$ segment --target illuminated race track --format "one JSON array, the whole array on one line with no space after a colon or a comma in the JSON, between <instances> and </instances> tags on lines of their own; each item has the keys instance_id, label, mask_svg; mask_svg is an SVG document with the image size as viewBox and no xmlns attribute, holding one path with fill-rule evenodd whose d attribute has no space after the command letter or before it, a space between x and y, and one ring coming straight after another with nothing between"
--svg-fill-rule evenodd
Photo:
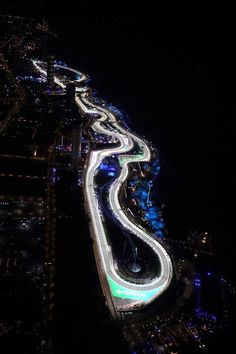
<instances>
[{"instance_id":1,"label":"illuminated race track","mask_svg":"<svg viewBox=\"0 0 236 354\"><path fill-rule=\"evenodd\" d=\"M65 66L56 64L55 67L60 69L67 70L76 74L79 76L79 79L75 80L69 80L72 81L76 84L79 84L85 82L87 79L88 81L88 76L82 73L75 69ZM45 67L46 63L41 61L36 60L32 60L32 62L35 68L39 71L43 78L47 78L47 72L44 67ZM55 83L57 84L64 89L66 88L66 83L63 83L55 74L54 79ZM80 87L82 88L77 88L77 91L87 91L87 88L84 88Z\"/></svg>"},{"instance_id":2,"label":"illuminated race track","mask_svg":"<svg viewBox=\"0 0 236 354\"><path fill-rule=\"evenodd\" d=\"M96 246L96 259L99 272L104 274L111 293L114 307L120 311L128 311L141 308L158 298L169 286L173 277L173 268L171 258L161 243L140 226L131 221L122 209L119 199L119 193L122 186L128 177L129 173L129 163L135 163L146 162L150 161L151 156L151 152L147 142L123 127L112 112L100 105L95 104L90 101L86 86L76 93L76 102L82 115L86 115L91 117L91 128L94 132L114 137L118 142L118 146L96 150L91 149L88 157L84 174L84 187L85 203L90 222L90 231ZM104 221L100 207L96 190L95 177L104 158L113 156L117 156L120 167L120 173L111 184L109 188L109 208L118 222L128 231L133 234L152 249L159 261L160 265L160 272L150 280L142 284L138 284L126 278L119 271L113 257L111 246L109 245L104 226ZM73 69L64 66L63 69L72 70L80 76L80 82L87 80L87 76ZM46 71L41 67L40 63L33 61L34 66L45 77ZM64 89L66 85L55 75L55 82ZM135 145L139 147L139 153L133 154L132 151ZM96 120L93 118L96 114Z\"/></svg>"}]
</instances>

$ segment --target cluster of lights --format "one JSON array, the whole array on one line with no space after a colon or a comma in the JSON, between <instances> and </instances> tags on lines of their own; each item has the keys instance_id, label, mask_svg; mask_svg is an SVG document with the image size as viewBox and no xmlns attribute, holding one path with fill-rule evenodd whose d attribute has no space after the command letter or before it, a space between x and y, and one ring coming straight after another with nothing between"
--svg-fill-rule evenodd
<instances>
[{"instance_id":1,"label":"cluster of lights","mask_svg":"<svg viewBox=\"0 0 236 354\"><path fill-rule=\"evenodd\" d=\"M198 277L196 277L194 283L195 286L199 288L200 286L201 288L201 279Z\"/></svg>"},{"instance_id":2,"label":"cluster of lights","mask_svg":"<svg viewBox=\"0 0 236 354\"><path fill-rule=\"evenodd\" d=\"M9 202L0 202L0 205L9 205Z\"/></svg>"},{"instance_id":3,"label":"cluster of lights","mask_svg":"<svg viewBox=\"0 0 236 354\"><path fill-rule=\"evenodd\" d=\"M139 201L141 207L145 213L145 216L149 223L152 227L155 233L155 236L161 238L164 236L164 232L165 225L162 218L161 213L158 207L153 206L153 202L149 200L150 189L153 184L152 180L150 181L143 181L136 190L133 194ZM156 178L160 170L159 160L156 160L151 166L147 163L144 164L144 170L150 169L154 176L153 180ZM133 188L137 183L138 179L137 177L130 180L130 184Z\"/></svg>"},{"instance_id":4,"label":"cluster of lights","mask_svg":"<svg viewBox=\"0 0 236 354\"><path fill-rule=\"evenodd\" d=\"M218 319L217 318L214 314L210 313L209 313L201 308L198 308L197 307L196 312L197 317L203 318L214 322Z\"/></svg>"},{"instance_id":5,"label":"cluster of lights","mask_svg":"<svg viewBox=\"0 0 236 354\"><path fill-rule=\"evenodd\" d=\"M39 83L46 82L46 79L41 77L27 76L20 76L20 75L15 78L20 81L30 80L30 81Z\"/></svg>"},{"instance_id":6,"label":"cluster of lights","mask_svg":"<svg viewBox=\"0 0 236 354\"><path fill-rule=\"evenodd\" d=\"M112 177L114 177L116 173L116 168L108 163L107 163L104 162L100 164L99 168L101 171L105 171L107 172L107 176Z\"/></svg>"}]
</instances>

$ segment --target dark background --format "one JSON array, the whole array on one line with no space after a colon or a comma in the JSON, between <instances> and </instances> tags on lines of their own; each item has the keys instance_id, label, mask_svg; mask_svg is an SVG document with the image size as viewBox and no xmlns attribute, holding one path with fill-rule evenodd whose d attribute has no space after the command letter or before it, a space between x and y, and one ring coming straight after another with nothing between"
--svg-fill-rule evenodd
<instances>
[{"instance_id":1,"label":"dark background","mask_svg":"<svg viewBox=\"0 0 236 354\"><path fill-rule=\"evenodd\" d=\"M149 1L140 4L135 1L106 2L81 0L76 2L69 0L64 3L53 1L24 1L1 2L1 12L48 19L52 29L60 35L51 45L51 50L59 58L91 75L93 87L97 88L100 95L112 102L128 114L134 129L150 138L160 151L163 165L159 187L159 198L167 204L166 219L171 237L183 237L191 229L207 230L212 233L223 270L228 274L232 273L235 240L234 219L235 209L234 205L235 155L233 143L236 133L235 115L236 111L236 60L235 27L228 17L227 25L220 16L213 21L214 15L194 18L194 10L189 11L188 15L171 17L168 11L164 13Z\"/></svg>"},{"instance_id":2,"label":"dark background","mask_svg":"<svg viewBox=\"0 0 236 354\"><path fill-rule=\"evenodd\" d=\"M196 229L212 233L219 269L233 280L235 242L235 153L234 144L236 133L236 30L229 18L227 24L218 16L214 22L211 17L193 19L193 11L183 20L176 15L175 20L147 1L140 4L134 1L119 2L83 1L74 2L67 0L63 5L53 1L11 1L1 5L0 12L6 12L41 18L45 18L59 35L51 44L51 50L56 57L91 75L92 81L91 85L97 89L99 94L126 112L134 129L152 140L161 153L162 169L159 179L158 198L167 204L165 218L171 237L184 238L190 230Z\"/></svg>"}]
</instances>

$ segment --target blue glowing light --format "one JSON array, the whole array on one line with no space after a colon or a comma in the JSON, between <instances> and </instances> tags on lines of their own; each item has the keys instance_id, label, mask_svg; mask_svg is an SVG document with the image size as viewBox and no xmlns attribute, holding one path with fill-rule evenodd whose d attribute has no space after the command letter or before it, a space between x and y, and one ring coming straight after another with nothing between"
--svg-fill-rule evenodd
<instances>
[{"instance_id":1,"label":"blue glowing light","mask_svg":"<svg viewBox=\"0 0 236 354\"><path fill-rule=\"evenodd\" d=\"M200 278L196 278L194 283L196 287L200 287L201 286L201 282Z\"/></svg>"},{"instance_id":2,"label":"blue glowing light","mask_svg":"<svg viewBox=\"0 0 236 354\"><path fill-rule=\"evenodd\" d=\"M152 211L157 212L158 208L156 207L149 207L149 210Z\"/></svg>"},{"instance_id":3,"label":"blue glowing light","mask_svg":"<svg viewBox=\"0 0 236 354\"><path fill-rule=\"evenodd\" d=\"M149 220L156 219L157 218L157 214L155 212L151 211L147 212L146 215L147 219L151 219Z\"/></svg>"},{"instance_id":4,"label":"blue glowing light","mask_svg":"<svg viewBox=\"0 0 236 354\"><path fill-rule=\"evenodd\" d=\"M111 171L109 171L108 174L108 176L115 176L115 172Z\"/></svg>"},{"instance_id":5,"label":"blue glowing light","mask_svg":"<svg viewBox=\"0 0 236 354\"><path fill-rule=\"evenodd\" d=\"M108 170L109 168L109 166L107 164L101 163L99 167L100 170Z\"/></svg>"},{"instance_id":6,"label":"blue glowing light","mask_svg":"<svg viewBox=\"0 0 236 354\"><path fill-rule=\"evenodd\" d=\"M196 311L196 315L199 317L205 318L212 321L216 321L217 319L216 315L211 313L209 313L201 308L197 308Z\"/></svg>"},{"instance_id":7,"label":"blue glowing light","mask_svg":"<svg viewBox=\"0 0 236 354\"><path fill-rule=\"evenodd\" d=\"M152 226L157 229L158 227L158 222L156 220L152 220L151 223Z\"/></svg>"},{"instance_id":8,"label":"blue glowing light","mask_svg":"<svg viewBox=\"0 0 236 354\"><path fill-rule=\"evenodd\" d=\"M155 234L156 237L163 238L164 235L162 231L160 230L158 230Z\"/></svg>"},{"instance_id":9,"label":"blue glowing light","mask_svg":"<svg viewBox=\"0 0 236 354\"><path fill-rule=\"evenodd\" d=\"M146 210L147 208L146 204L144 203L146 202L141 201L140 205L142 206L140 207Z\"/></svg>"},{"instance_id":10,"label":"blue glowing light","mask_svg":"<svg viewBox=\"0 0 236 354\"><path fill-rule=\"evenodd\" d=\"M165 226L163 222L158 222L157 224L158 228L163 229Z\"/></svg>"}]
</instances>

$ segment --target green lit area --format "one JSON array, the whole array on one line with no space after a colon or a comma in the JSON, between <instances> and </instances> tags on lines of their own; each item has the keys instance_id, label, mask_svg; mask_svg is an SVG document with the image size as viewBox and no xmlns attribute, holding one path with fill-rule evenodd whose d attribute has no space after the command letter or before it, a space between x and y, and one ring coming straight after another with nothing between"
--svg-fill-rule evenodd
<instances>
[{"instance_id":1,"label":"green lit area","mask_svg":"<svg viewBox=\"0 0 236 354\"><path fill-rule=\"evenodd\" d=\"M130 155L120 156L118 157L120 164L121 165L125 163L130 162L140 161L140 158L144 158L144 153L140 153L140 155Z\"/></svg>"},{"instance_id":2,"label":"green lit area","mask_svg":"<svg viewBox=\"0 0 236 354\"><path fill-rule=\"evenodd\" d=\"M147 301L155 295L161 291L162 287L160 287L150 290L142 291L144 290L136 291L138 290L129 289L120 285L113 280L109 275L107 275L108 281L112 294L114 297L118 297L124 299L130 299L134 300Z\"/></svg>"}]
</instances>

